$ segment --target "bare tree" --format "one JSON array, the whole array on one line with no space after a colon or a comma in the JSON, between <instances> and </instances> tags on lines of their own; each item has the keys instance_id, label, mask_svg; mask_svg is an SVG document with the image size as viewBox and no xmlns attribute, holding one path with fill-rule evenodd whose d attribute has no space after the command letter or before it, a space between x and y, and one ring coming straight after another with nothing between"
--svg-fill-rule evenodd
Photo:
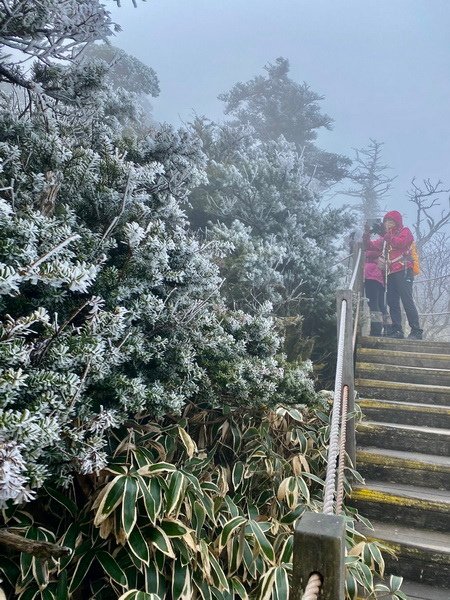
<instances>
[{"instance_id":1,"label":"bare tree","mask_svg":"<svg viewBox=\"0 0 450 600\"><path fill-rule=\"evenodd\" d=\"M388 177L385 172L391 167L382 163L382 147L384 144L371 138L367 147L362 149L355 149L355 157L354 161L355 167L350 174L349 177L354 186L343 192L347 196L359 199L360 202L354 207L362 214L362 224L368 221L371 221L379 217L383 209L382 202L383 198L388 195L395 177Z\"/></svg>"},{"instance_id":2,"label":"bare tree","mask_svg":"<svg viewBox=\"0 0 450 600\"><path fill-rule=\"evenodd\" d=\"M419 186L413 178L411 188L408 194L409 199L415 206L416 214L413 226L421 264L421 273L416 280L415 291L415 297L426 337L430 339L443 340L450 340L450 198L448 194L450 190L445 188L440 180L433 184L430 179L423 180L423 186ZM443 195L447 196L445 201L441 200Z\"/></svg>"}]
</instances>

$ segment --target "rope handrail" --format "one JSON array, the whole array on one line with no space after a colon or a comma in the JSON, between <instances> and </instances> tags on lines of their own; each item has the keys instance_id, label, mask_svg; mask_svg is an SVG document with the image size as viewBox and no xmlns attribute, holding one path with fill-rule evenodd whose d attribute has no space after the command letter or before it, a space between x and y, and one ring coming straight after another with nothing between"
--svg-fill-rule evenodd
<instances>
[{"instance_id":1,"label":"rope handrail","mask_svg":"<svg viewBox=\"0 0 450 600\"><path fill-rule=\"evenodd\" d=\"M338 347L335 382L334 397L331 421L330 437L327 461L327 466L324 491L324 501L323 512L331 515L334 511L335 481L336 483L336 461L338 456L339 446L339 434L342 398L342 388L343 366L346 318L347 301L343 300L341 306L340 325L338 339Z\"/></svg>"},{"instance_id":2,"label":"rope handrail","mask_svg":"<svg viewBox=\"0 0 450 600\"><path fill-rule=\"evenodd\" d=\"M330 426L330 434L323 499L323 506L322 513L330 515L341 515L344 493L344 475L346 451L348 407L350 390L353 395L353 366L351 372L351 383L348 379L349 375L347 370L347 381L344 376L344 359L350 352L353 357L357 336L361 296L360 288L354 289L359 277L363 274L361 269L363 253L362 247L359 246L349 286L346 293L348 297L342 297L337 309L339 328L338 334L335 382L333 403ZM313 573L309 578L301 600L317 600L319 596L322 580L319 573ZM357 298L355 314L352 318L353 298Z\"/></svg>"},{"instance_id":3,"label":"rope handrail","mask_svg":"<svg viewBox=\"0 0 450 600\"><path fill-rule=\"evenodd\" d=\"M356 281L357 280L357 276L359 272L359 267L361 262L362 254L362 249L363 248L359 247L357 256L355 264L353 270L352 276L349 287L352 290L354 290Z\"/></svg>"}]
</instances>

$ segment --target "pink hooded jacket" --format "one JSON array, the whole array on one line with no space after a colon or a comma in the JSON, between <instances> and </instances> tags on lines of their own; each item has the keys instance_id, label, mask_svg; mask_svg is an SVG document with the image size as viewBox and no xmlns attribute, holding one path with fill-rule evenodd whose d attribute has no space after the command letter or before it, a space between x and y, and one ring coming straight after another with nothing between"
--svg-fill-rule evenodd
<instances>
[{"instance_id":1,"label":"pink hooded jacket","mask_svg":"<svg viewBox=\"0 0 450 600\"><path fill-rule=\"evenodd\" d=\"M378 264L378 260L381 256L381 252L377 250L366 250L365 255L364 276L364 280L374 280L380 283L384 288L385 282L384 273Z\"/></svg>"},{"instance_id":2,"label":"pink hooded jacket","mask_svg":"<svg viewBox=\"0 0 450 600\"><path fill-rule=\"evenodd\" d=\"M387 219L392 219L397 224L391 231L387 232L384 236L372 241L369 234L364 234L364 241L366 252L371 251L377 251L381 254L383 250L384 243L386 243L386 247L388 267L388 273L392 273L400 271L406 268L412 268L413 264L410 254L411 245L414 240L413 236L409 228L403 226L403 220L401 214L397 211L389 211L384 217L383 222Z\"/></svg>"}]
</instances>

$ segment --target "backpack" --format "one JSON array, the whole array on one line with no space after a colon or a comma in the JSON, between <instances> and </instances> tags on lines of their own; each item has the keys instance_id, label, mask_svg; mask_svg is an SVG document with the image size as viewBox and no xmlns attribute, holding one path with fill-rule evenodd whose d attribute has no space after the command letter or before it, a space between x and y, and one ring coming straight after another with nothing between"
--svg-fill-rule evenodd
<instances>
[{"instance_id":1,"label":"backpack","mask_svg":"<svg viewBox=\"0 0 450 600\"><path fill-rule=\"evenodd\" d=\"M416 243L412 242L410 249L410 254L412 261L413 265L412 268L414 276L416 276L420 274L420 264Z\"/></svg>"}]
</instances>

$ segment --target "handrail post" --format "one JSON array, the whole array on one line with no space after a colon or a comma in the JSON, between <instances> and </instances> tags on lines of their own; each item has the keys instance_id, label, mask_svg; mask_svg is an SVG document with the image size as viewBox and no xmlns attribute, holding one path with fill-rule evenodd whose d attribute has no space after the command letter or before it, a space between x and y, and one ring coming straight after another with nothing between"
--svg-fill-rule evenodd
<instances>
[{"instance_id":1,"label":"handrail post","mask_svg":"<svg viewBox=\"0 0 450 600\"><path fill-rule=\"evenodd\" d=\"M290 596L290 600L301 600L304 591L309 578L314 573L318 573L322 580L320 595L321 600L344 600L345 596L345 520L343 516L339 516L320 513L305 512L295 525L293 557L293 576Z\"/></svg>"},{"instance_id":2,"label":"handrail post","mask_svg":"<svg viewBox=\"0 0 450 600\"><path fill-rule=\"evenodd\" d=\"M355 407L354 396L354 363L353 340L353 293L350 288L345 290L338 290L336 295L337 313L337 326L339 332L340 324L340 309L343 301L346 301L346 315L344 335L345 339L344 348L342 385L348 387L348 412L353 415ZM356 454L355 418L352 415L347 422L346 445L346 450L353 467L355 466Z\"/></svg>"}]
</instances>

